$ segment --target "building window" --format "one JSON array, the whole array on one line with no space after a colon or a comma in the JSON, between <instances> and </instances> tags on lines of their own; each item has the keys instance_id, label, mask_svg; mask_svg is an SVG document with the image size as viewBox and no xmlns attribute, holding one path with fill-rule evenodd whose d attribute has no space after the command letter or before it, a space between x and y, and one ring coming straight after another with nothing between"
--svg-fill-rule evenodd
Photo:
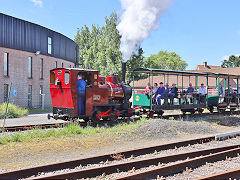
<instances>
[{"instance_id":1,"label":"building window","mask_svg":"<svg viewBox=\"0 0 240 180\"><path fill-rule=\"evenodd\" d=\"M62 63L62 69L64 67L64 63Z\"/></svg>"},{"instance_id":2,"label":"building window","mask_svg":"<svg viewBox=\"0 0 240 180\"><path fill-rule=\"evenodd\" d=\"M50 37L48 37L48 54L52 54L52 38Z\"/></svg>"},{"instance_id":3,"label":"building window","mask_svg":"<svg viewBox=\"0 0 240 180\"><path fill-rule=\"evenodd\" d=\"M6 102L8 97L9 85L8 84L4 84L4 102Z\"/></svg>"},{"instance_id":4,"label":"building window","mask_svg":"<svg viewBox=\"0 0 240 180\"><path fill-rule=\"evenodd\" d=\"M43 58L40 58L40 79L43 79Z\"/></svg>"},{"instance_id":5,"label":"building window","mask_svg":"<svg viewBox=\"0 0 240 180\"><path fill-rule=\"evenodd\" d=\"M32 78L32 57L29 57L28 60L28 78Z\"/></svg>"},{"instance_id":6,"label":"building window","mask_svg":"<svg viewBox=\"0 0 240 180\"><path fill-rule=\"evenodd\" d=\"M55 68L57 68L57 61L55 61Z\"/></svg>"},{"instance_id":7,"label":"building window","mask_svg":"<svg viewBox=\"0 0 240 180\"><path fill-rule=\"evenodd\" d=\"M28 107L31 108L32 106L32 85L29 85L28 88Z\"/></svg>"},{"instance_id":8,"label":"building window","mask_svg":"<svg viewBox=\"0 0 240 180\"><path fill-rule=\"evenodd\" d=\"M43 85L40 85L40 107L42 107L43 103L43 94L42 96L43 92Z\"/></svg>"},{"instance_id":9,"label":"building window","mask_svg":"<svg viewBox=\"0 0 240 180\"><path fill-rule=\"evenodd\" d=\"M4 53L4 76L9 76L9 57L8 53Z\"/></svg>"}]
</instances>

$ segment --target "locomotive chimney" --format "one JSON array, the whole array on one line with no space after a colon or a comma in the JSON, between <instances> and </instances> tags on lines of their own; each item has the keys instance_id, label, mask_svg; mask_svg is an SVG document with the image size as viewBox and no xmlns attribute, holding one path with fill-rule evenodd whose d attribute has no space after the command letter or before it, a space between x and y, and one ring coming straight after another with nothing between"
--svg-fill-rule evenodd
<instances>
[{"instance_id":1,"label":"locomotive chimney","mask_svg":"<svg viewBox=\"0 0 240 180\"><path fill-rule=\"evenodd\" d=\"M122 62L122 82L125 83L126 67L126 62Z\"/></svg>"}]
</instances>

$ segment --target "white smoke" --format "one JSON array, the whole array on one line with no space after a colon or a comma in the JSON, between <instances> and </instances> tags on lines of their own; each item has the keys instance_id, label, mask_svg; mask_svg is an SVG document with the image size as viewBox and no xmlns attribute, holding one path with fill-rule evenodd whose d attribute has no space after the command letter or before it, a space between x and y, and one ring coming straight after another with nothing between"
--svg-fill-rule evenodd
<instances>
[{"instance_id":1,"label":"white smoke","mask_svg":"<svg viewBox=\"0 0 240 180\"><path fill-rule=\"evenodd\" d=\"M122 54L124 62L128 61L133 53L135 53L137 47L139 47L143 40L149 36L151 30L156 30L158 26L159 19L163 13L171 4L172 0L121 0L121 4L124 11L123 15L121 16L121 20L117 28L119 31L121 36L121 43L120 50Z\"/></svg>"}]
</instances>

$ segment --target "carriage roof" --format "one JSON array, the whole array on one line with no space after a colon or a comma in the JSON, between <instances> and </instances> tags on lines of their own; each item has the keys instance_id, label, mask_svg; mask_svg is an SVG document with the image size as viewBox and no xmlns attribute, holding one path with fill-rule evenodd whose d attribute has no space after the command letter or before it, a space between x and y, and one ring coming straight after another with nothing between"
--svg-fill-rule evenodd
<instances>
[{"instance_id":1,"label":"carriage roof","mask_svg":"<svg viewBox=\"0 0 240 180\"><path fill-rule=\"evenodd\" d=\"M171 70L162 69L146 68L138 68L133 71L133 72L144 73L162 74L170 75L174 75L189 76L202 76L211 77L215 77L228 78L226 77L235 78L240 78L240 76L238 75L225 74L221 73L205 72L201 72L187 71Z\"/></svg>"}]
</instances>

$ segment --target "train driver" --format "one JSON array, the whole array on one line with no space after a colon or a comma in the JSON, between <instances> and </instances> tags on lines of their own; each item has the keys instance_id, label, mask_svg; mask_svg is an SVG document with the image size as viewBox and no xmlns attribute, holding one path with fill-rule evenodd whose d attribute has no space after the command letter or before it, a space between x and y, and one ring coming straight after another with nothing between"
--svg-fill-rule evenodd
<instances>
[{"instance_id":1,"label":"train driver","mask_svg":"<svg viewBox=\"0 0 240 180\"><path fill-rule=\"evenodd\" d=\"M85 113L85 100L86 88L87 84L85 80L83 79L83 75L80 73L78 73L77 77L77 81L78 97L78 114L80 115L84 115Z\"/></svg>"},{"instance_id":2,"label":"train driver","mask_svg":"<svg viewBox=\"0 0 240 180\"><path fill-rule=\"evenodd\" d=\"M157 104L161 104L160 101L162 99L164 99L166 91L164 86L163 88L163 84L164 83L160 82L160 86L159 87L153 96L153 98L156 98L157 100Z\"/></svg>"}]
</instances>

